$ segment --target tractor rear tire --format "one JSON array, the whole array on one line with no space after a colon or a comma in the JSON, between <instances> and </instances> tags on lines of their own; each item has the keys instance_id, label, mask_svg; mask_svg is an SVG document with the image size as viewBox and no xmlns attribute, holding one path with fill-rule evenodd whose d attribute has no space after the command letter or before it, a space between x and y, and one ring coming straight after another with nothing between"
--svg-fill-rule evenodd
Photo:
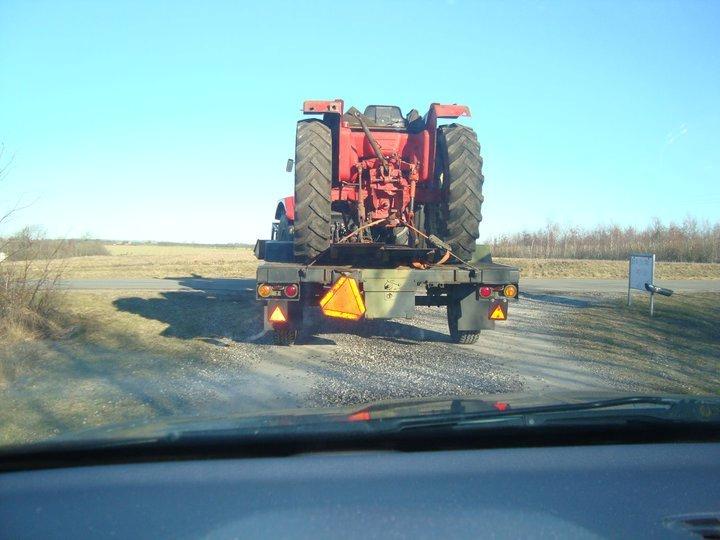
<instances>
[{"instance_id":1,"label":"tractor rear tire","mask_svg":"<svg viewBox=\"0 0 720 540\"><path fill-rule=\"evenodd\" d=\"M454 254L468 263L473 257L477 238L479 237L479 225L482 218L481 209L484 198L482 192L484 178L482 172L482 160L476 134L471 128L457 124L438 127L436 169L437 173L442 175L442 185L443 201L440 214L439 236L451 245Z\"/></svg>"},{"instance_id":2,"label":"tractor rear tire","mask_svg":"<svg viewBox=\"0 0 720 540\"><path fill-rule=\"evenodd\" d=\"M331 240L331 196L333 161L332 136L330 128L320 120L305 120L297 123L295 158L295 217L293 227L294 257L300 262L308 262L329 247Z\"/></svg>"}]
</instances>

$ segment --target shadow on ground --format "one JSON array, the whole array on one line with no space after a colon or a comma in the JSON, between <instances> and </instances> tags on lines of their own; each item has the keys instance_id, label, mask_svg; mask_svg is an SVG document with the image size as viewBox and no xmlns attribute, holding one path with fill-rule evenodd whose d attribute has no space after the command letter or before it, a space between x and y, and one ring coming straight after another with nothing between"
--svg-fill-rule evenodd
<instances>
[{"instance_id":1,"label":"shadow on ground","mask_svg":"<svg viewBox=\"0 0 720 540\"><path fill-rule=\"evenodd\" d=\"M593 305L593 301L585 297L570 297L557 294L537 293L521 292L520 296L520 300L525 299L535 300L547 304L572 307L581 308L586 308Z\"/></svg>"},{"instance_id":2,"label":"shadow on ground","mask_svg":"<svg viewBox=\"0 0 720 540\"><path fill-rule=\"evenodd\" d=\"M255 281L250 279L204 279L189 277L178 280L184 291L171 291L161 292L159 298L125 297L116 300L112 303L118 310L165 323L168 327L159 335L183 339L199 339L212 344L223 345L223 340L246 341L262 330L262 308L255 299Z\"/></svg>"},{"instance_id":3,"label":"shadow on ground","mask_svg":"<svg viewBox=\"0 0 720 540\"><path fill-rule=\"evenodd\" d=\"M222 346L228 341L267 344L272 342L272 337L268 335L260 337L263 327L263 310L255 295L255 281L251 279L213 279L192 277L178 278L183 291L162 291L159 298L125 297L116 300L112 303L118 310L161 322L169 325L159 335L183 339L196 339ZM335 345L335 341L328 337L334 334L349 334L369 338L382 338L392 343L403 344L426 341L449 342L449 335L417 327L410 321L406 322L379 320L353 322L324 319L318 313L307 318L297 344Z\"/></svg>"}]
</instances>

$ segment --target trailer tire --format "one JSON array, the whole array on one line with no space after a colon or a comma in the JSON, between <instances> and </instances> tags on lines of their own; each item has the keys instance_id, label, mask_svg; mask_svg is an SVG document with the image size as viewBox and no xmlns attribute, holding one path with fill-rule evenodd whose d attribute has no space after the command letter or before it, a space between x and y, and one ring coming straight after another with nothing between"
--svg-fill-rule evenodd
<instances>
[{"instance_id":1,"label":"trailer tire","mask_svg":"<svg viewBox=\"0 0 720 540\"><path fill-rule=\"evenodd\" d=\"M332 156L332 134L330 128L320 120L304 120L297 123L295 158L295 211L293 227L294 257L300 262L308 262L330 246L331 239L331 194L333 165Z\"/></svg>"},{"instance_id":2,"label":"trailer tire","mask_svg":"<svg viewBox=\"0 0 720 540\"><path fill-rule=\"evenodd\" d=\"M273 329L274 337L274 341L276 345L286 346L293 345L296 340L298 332L297 330L286 326L278 327Z\"/></svg>"},{"instance_id":3,"label":"trailer tire","mask_svg":"<svg viewBox=\"0 0 720 540\"><path fill-rule=\"evenodd\" d=\"M451 245L454 254L466 261L470 261L474 254L476 241L479 236L479 225L482 219L481 209L484 198L482 191L484 179L482 172L483 163L476 134L471 128L457 124L438 127L437 134L436 172L440 176L443 199L440 218L439 231L441 238Z\"/></svg>"},{"instance_id":4,"label":"trailer tire","mask_svg":"<svg viewBox=\"0 0 720 540\"><path fill-rule=\"evenodd\" d=\"M475 344L478 341L480 333L479 331L474 332L470 331L457 331L456 335L452 336L453 342L458 344L465 345Z\"/></svg>"}]
</instances>

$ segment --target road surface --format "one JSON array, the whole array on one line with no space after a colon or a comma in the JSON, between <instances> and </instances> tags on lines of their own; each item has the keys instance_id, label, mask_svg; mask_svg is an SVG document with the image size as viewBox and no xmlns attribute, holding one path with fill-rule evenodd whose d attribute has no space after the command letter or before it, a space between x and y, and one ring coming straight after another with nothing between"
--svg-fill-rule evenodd
<instances>
[{"instance_id":1,"label":"road surface","mask_svg":"<svg viewBox=\"0 0 720 540\"><path fill-rule=\"evenodd\" d=\"M185 279L79 279L65 280L60 283L62 287L77 290L123 290L146 291L191 291L236 292L254 290L256 280L248 278L231 279L227 278L208 279L204 278L187 278ZM521 291L532 293L543 292L578 293L627 293L627 280L585 279L565 278L567 279L521 279L520 285ZM720 279L718 280L664 280L656 282L657 285L679 292L720 292Z\"/></svg>"}]
</instances>

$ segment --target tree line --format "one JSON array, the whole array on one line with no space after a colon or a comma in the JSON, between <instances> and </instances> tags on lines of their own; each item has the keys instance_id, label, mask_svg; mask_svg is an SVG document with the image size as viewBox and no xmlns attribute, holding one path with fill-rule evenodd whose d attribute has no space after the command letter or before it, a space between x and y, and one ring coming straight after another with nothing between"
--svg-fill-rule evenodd
<instances>
[{"instance_id":1,"label":"tree line","mask_svg":"<svg viewBox=\"0 0 720 540\"><path fill-rule=\"evenodd\" d=\"M602 225L587 229L549 224L543 229L499 236L492 240L492 254L498 257L542 258L595 259L620 260L627 259L630 253L655 253L658 260L666 261L720 263L720 223L700 222L693 218L687 218L680 223L671 222L666 224L655 218L648 226L641 228L630 226Z\"/></svg>"}]
</instances>

